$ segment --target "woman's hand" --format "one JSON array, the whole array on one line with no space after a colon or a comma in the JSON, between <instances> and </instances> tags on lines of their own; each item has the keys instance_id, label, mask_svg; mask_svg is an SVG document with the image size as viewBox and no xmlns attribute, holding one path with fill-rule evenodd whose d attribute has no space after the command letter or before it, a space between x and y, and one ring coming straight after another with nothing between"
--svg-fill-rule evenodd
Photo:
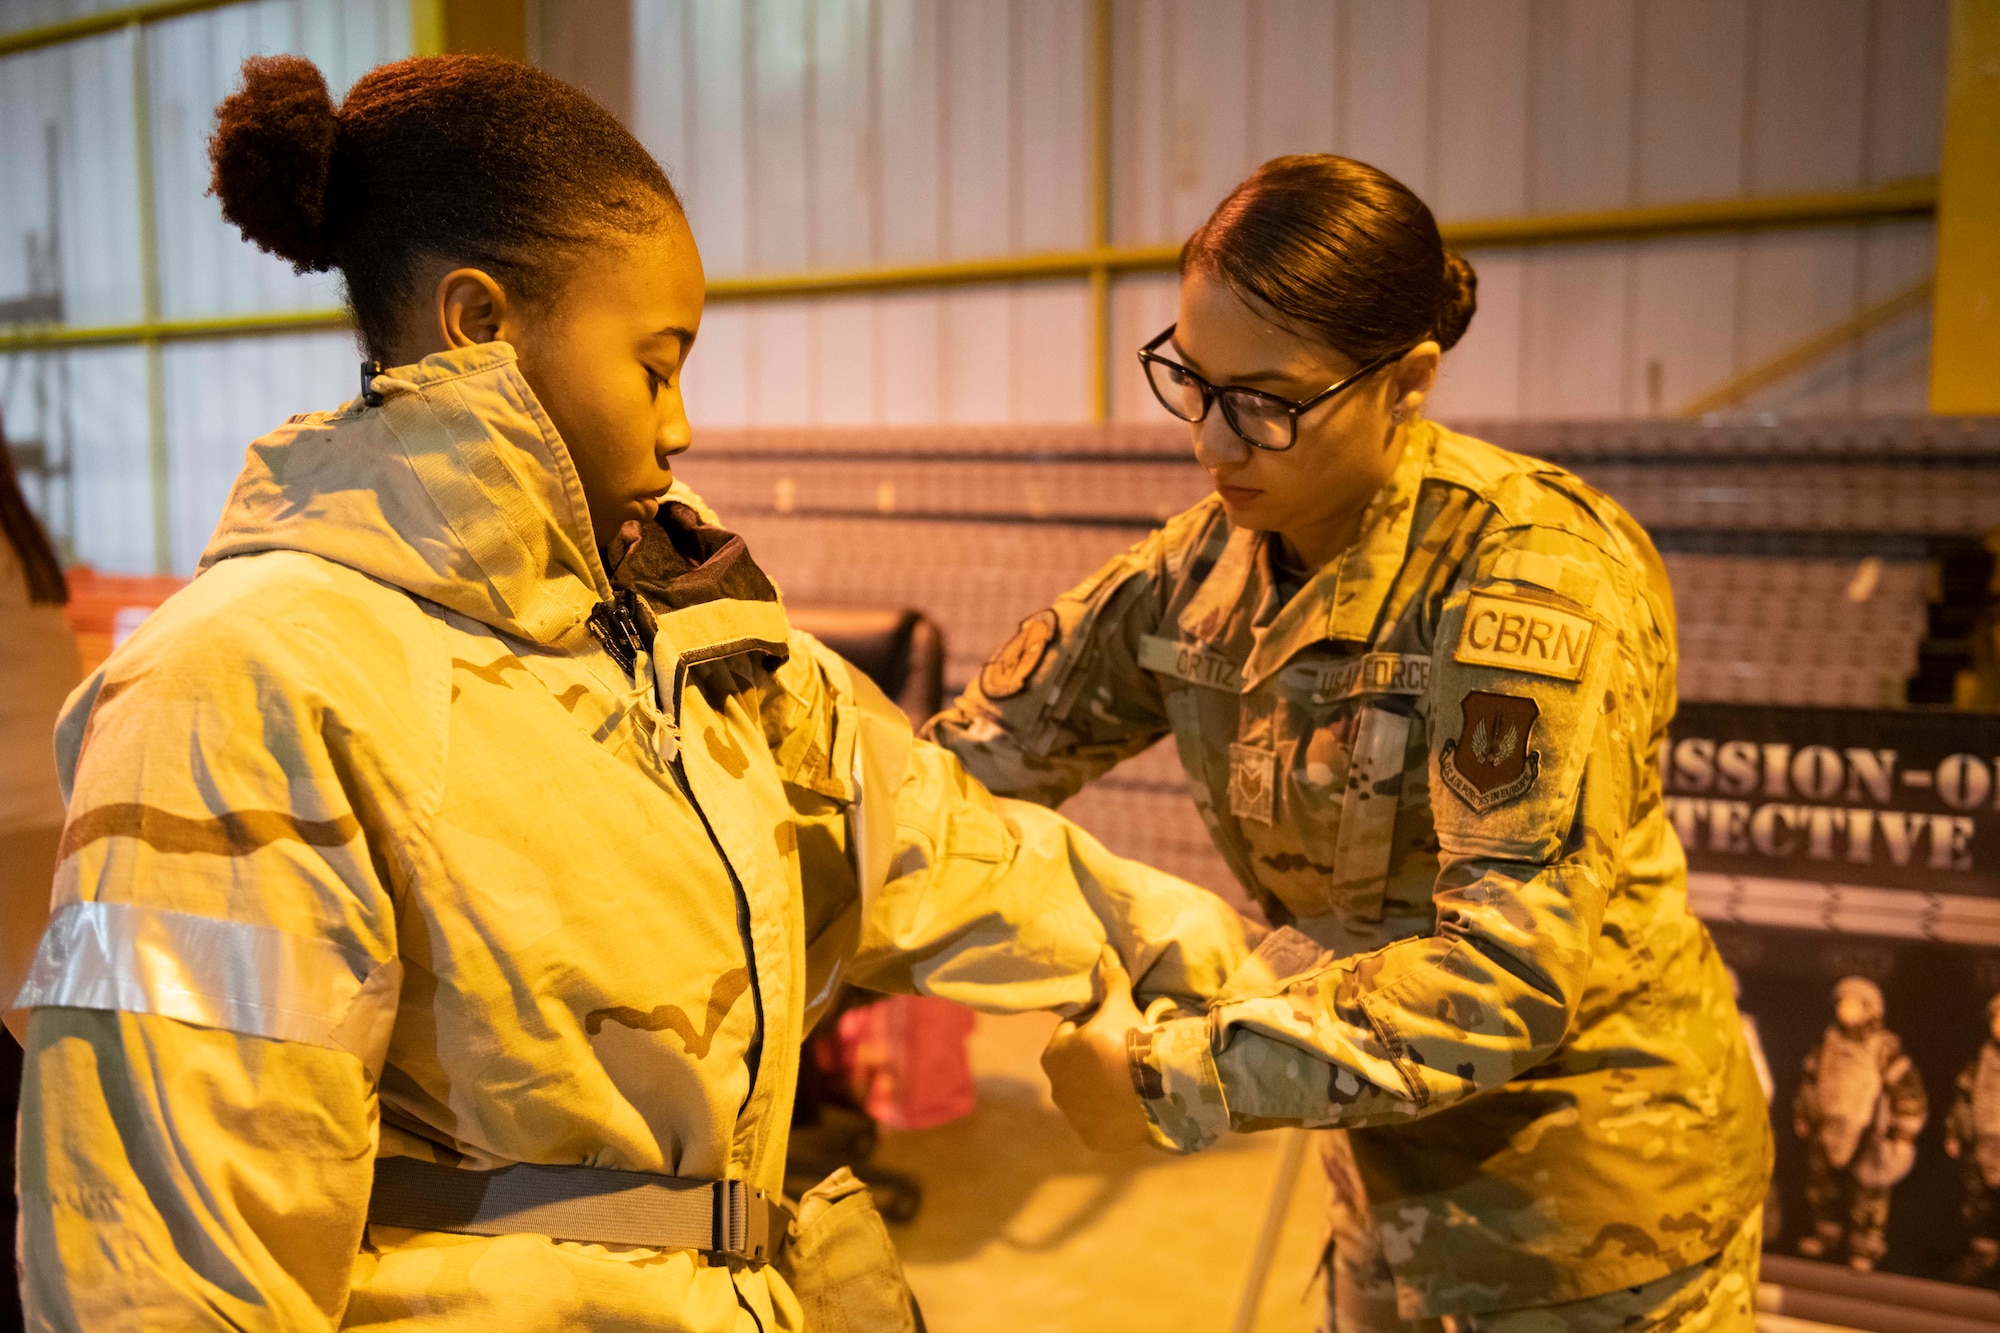
<instances>
[{"instance_id":1,"label":"woman's hand","mask_svg":"<svg viewBox=\"0 0 2000 1333\"><path fill-rule=\"evenodd\" d=\"M1094 1150L1116 1152L1144 1143L1148 1137L1148 1121L1129 1072L1126 1035L1144 1019L1133 999L1130 979L1114 952L1108 948L1100 966L1107 993L1099 1008L1082 1023L1067 1020L1059 1026L1042 1055L1042 1066L1050 1081L1052 1097L1083 1141Z\"/></svg>"}]
</instances>

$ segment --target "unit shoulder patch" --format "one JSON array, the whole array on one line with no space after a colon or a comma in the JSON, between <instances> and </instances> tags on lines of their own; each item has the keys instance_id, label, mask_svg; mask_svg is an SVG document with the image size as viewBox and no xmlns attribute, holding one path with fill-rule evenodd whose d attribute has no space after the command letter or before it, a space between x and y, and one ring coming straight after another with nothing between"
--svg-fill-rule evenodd
<instances>
[{"instance_id":1,"label":"unit shoulder patch","mask_svg":"<svg viewBox=\"0 0 2000 1333\"><path fill-rule=\"evenodd\" d=\"M994 654L982 669L979 678L980 688L988 699L997 701L1011 698L1025 690L1050 649L1060 639L1060 623L1054 610L1045 609L1021 623L1014 636Z\"/></svg>"},{"instance_id":2,"label":"unit shoulder patch","mask_svg":"<svg viewBox=\"0 0 2000 1333\"><path fill-rule=\"evenodd\" d=\"M1439 767L1443 782L1479 814L1526 794L1539 776L1540 754L1530 746L1533 728L1540 715L1539 705L1529 697L1471 690L1461 703L1462 725L1460 736L1441 747Z\"/></svg>"},{"instance_id":3,"label":"unit shoulder patch","mask_svg":"<svg viewBox=\"0 0 2000 1333\"><path fill-rule=\"evenodd\" d=\"M1473 592L1468 599L1462 630L1452 656L1456 662L1543 675L1569 681L1581 680L1597 623L1588 616L1516 596L1491 592Z\"/></svg>"}]
</instances>

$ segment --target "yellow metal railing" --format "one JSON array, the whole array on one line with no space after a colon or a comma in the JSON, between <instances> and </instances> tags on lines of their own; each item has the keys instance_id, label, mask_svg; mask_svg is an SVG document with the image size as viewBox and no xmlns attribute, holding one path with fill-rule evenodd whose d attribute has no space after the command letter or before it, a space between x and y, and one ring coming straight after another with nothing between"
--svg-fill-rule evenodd
<instances>
[{"instance_id":1,"label":"yellow metal railing","mask_svg":"<svg viewBox=\"0 0 2000 1333\"><path fill-rule=\"evenodd\" d=\"M1088 247L1079 250L851 269L749 275L712 281L707 295L716 302L807 298L907 289L1081 278L1089 283L1091 335L1090 403L1095 420L1109 419L1113 366L1111 295L1116 276L1174 270L1178 245L1122 247L1111 245L1113 189L1112 0L1093 0L1090 58L1092 187ZM141 224L142 318L138 323L84 327L30 326L0 334L0 354L110 345L145 347L150 457L153 469L156 561L163 572L168 568L168 461L160 349L166 342L331 330L348 326L347 313L333 308L170 320L161 317L145 29L147 25L243 0L154 0L51 25L0 34L0 57L123 30L131 36ZM1863 190L1799 196L1708 201L1552 215L1464 221L1443 226L1447 242L1462 249L1604 242L1712 232L1852 224L1936 213L1937 179L1921 177ZM413 49L514 50L488 29L522 27L524 0L411 0Z\"/></svg>"},{"instance_id":2,"label":"yellow metal railing","mask_svg":"<svg viewBox=\"0 0 2000 1333\"><path fill-rule=\"evenodd\" d=\"M1927 278L1743 371L1683 406L1677 415L1692 418L1738 406L1757 392L1802 371L1874 331L1927 307L1933 295L1933 279Z\"/></svg>"},{"instance_id":3,"label":"yellow metal railing","mask_svg":"<svg viewBox=\"0 0 2000 1333\"><path fill-rule=\"evenodd\" d=\"M1447 242L1464 249L1604 242L1708 232L1850 224L1929 215L1935 206L1936 181L1926 178L1855 192L1762 199L1714 201L1534 217L1475 220L1443 226ZM707 296L714 302L789 299L928 288L1172 271L1178 263L1178 245L1086 249L894 266L749 275L711 280ZM307 331L343 327L346 316L339 310L309 310L80 328L39 328L0 336L0 352Z\"/></svg>"},{"instance_id":4,"label":"yellow metal railing","mask_svg":"<svg viewBox=\"0 0 2000 1333\"><path fill-rule=\"evenodd\" d=\"M150 24L243 2L239 0L156 0L107 10L64 21L0 34L0 57L81 40L121 30L135 23Z\"/></svg>"}]
</instances>

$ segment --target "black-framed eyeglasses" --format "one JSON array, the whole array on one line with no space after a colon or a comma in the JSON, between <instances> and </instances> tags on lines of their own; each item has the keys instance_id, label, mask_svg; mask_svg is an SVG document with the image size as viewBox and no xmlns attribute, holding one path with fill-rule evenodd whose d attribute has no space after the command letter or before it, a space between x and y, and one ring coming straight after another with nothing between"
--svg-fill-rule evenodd
<instances>
[{"instance_id":1,"label":"black-framed eyeglasses","mask_svg":"<svg viewBox=\"0 0 2000 1333\"><path fill-rule=\"evenodd\" d=\"M1275 452L1288 450L1296 443L1298 418L1404 354L1394 353L1380 357L1304 401L1297 402L1244 386L1214 386L1185 366L1158 354L1157 349L1169 341L1178 328L1172 324L1137 353L1156 398L1173 416L1193 424L1204 420L1213 404L1219 401L1225 421L1236 435L1252 447Z\"/></svg>"}]
</instances>

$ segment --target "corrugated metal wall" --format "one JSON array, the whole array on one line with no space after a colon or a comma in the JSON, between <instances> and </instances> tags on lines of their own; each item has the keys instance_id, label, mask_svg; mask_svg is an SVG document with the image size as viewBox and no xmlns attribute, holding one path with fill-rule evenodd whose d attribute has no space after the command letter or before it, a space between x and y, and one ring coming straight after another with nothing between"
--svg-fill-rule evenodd
<instances>
[{"instance_id":1,"label":"corrugated metal wall","mask_svg":"<svg viewBox=\"0 0 2000 1333\"><path fill-rule=\"evenodd\" d=\"M1937 170L1945 0L1119 0L1115 8L1115 242L1176 242L1255 164L1286 151L1340 151L1401 176L1450 220L1851 189ZM719 275L1082 247L1088 242L1088 6L1059 0L852 0L715 5L695 0L636 0L635 125L685 189L711 271ZM1931 266L1929 224L1898 223L1772 234L1477 253L1483 311L1447 369L1438 411L1485 418L1658 415L1922 278ZM1080 420L1087 416L1089 311L1081 282L729 307L712 312L690 383L700 421L717 425ZM1928 325L1920 313L1765 394L1752 405L1786 412L1922 410ZM1141 276L1117 285L1116 416L1140 420L1153 408L1124 354L1172 319L1173 280Z\"/></svg>"},{"instance_id":2,"label":"corrugated metal wall","mask_svg":"<svg viewBox=\"0 0 2000 1333\"><path fill-rule=\"evenodd\" d=\"M1946 0L1116 0L1113 240L1127 244L1177 241L1251 166L1280 151L1347 151L1405 177L1447 220L1852 188L1936 170ZM793 271L1081 247L1089 240L1089 5L1079 0L633 0L632 122L683 187L711 274ZM1483 311L1447 365L1439 413L1485 418L1644 415L1666 411L1922 277L1931 265L1928 223L1477 253ZM714 307L690 371L697 425L1077 421L1088 416L1090 311L1082 282L1045 283ZM114 324L140 315L130 35L120 33L0 61L0 301L59 287L68 321ZM333 284L300 278L236 240L203 193L208 119L244 54L297 49L319 61L336 87L408 48L409 18L401 0L261 0L154 26L148 38L163 313L172 319L332 304ZM80 557L111 571L152 567L152 499L140 352L116 348L0 359L0 406L15 437L42 440L58 469L42 503ZM330 335L180 346L166 352L172 562L190 567L248 438L290 412L346 398L353 373L349 340ZM1785 412L1922 410L1929 331L1920 312L1752 401ZM1115 287L1115 415L1151 416L1128 352L1172 318L1172 279L1139 276ZM105 0L11 0L0 28L106 7Z\"/></svg>"},{"instance_id":3,"label":"corrugated metal wall","mask_svg":"<svg viewBox=\"0 0 2000 1333\"><path fill-rule=\"evenodd\" d=\"M245 56L299 52L319 63L337 95L367 68L409 52L407 0L260 0L148 26L145 50L155 180L161 316L169 320L332 307L341 300L336 279L301 275L243 242L208 195L206 144L215 105L228 91ZM0 60L0 302L59 292L64 322L88 326L132 324L142 317L132 29ZM135 347L0 356L0 407L10 439L31 443L24 478L30 497L79 560L116 573L153 571L153 485L143 353ZM249 440L298 410L335 405L351 396L356 369L351 337L338 333L174 344L163 349L171 560L175 572L189 572L208 537ZM7 0L4 27L19 28L116 5Z\"/></svg>"}]
</instances>

